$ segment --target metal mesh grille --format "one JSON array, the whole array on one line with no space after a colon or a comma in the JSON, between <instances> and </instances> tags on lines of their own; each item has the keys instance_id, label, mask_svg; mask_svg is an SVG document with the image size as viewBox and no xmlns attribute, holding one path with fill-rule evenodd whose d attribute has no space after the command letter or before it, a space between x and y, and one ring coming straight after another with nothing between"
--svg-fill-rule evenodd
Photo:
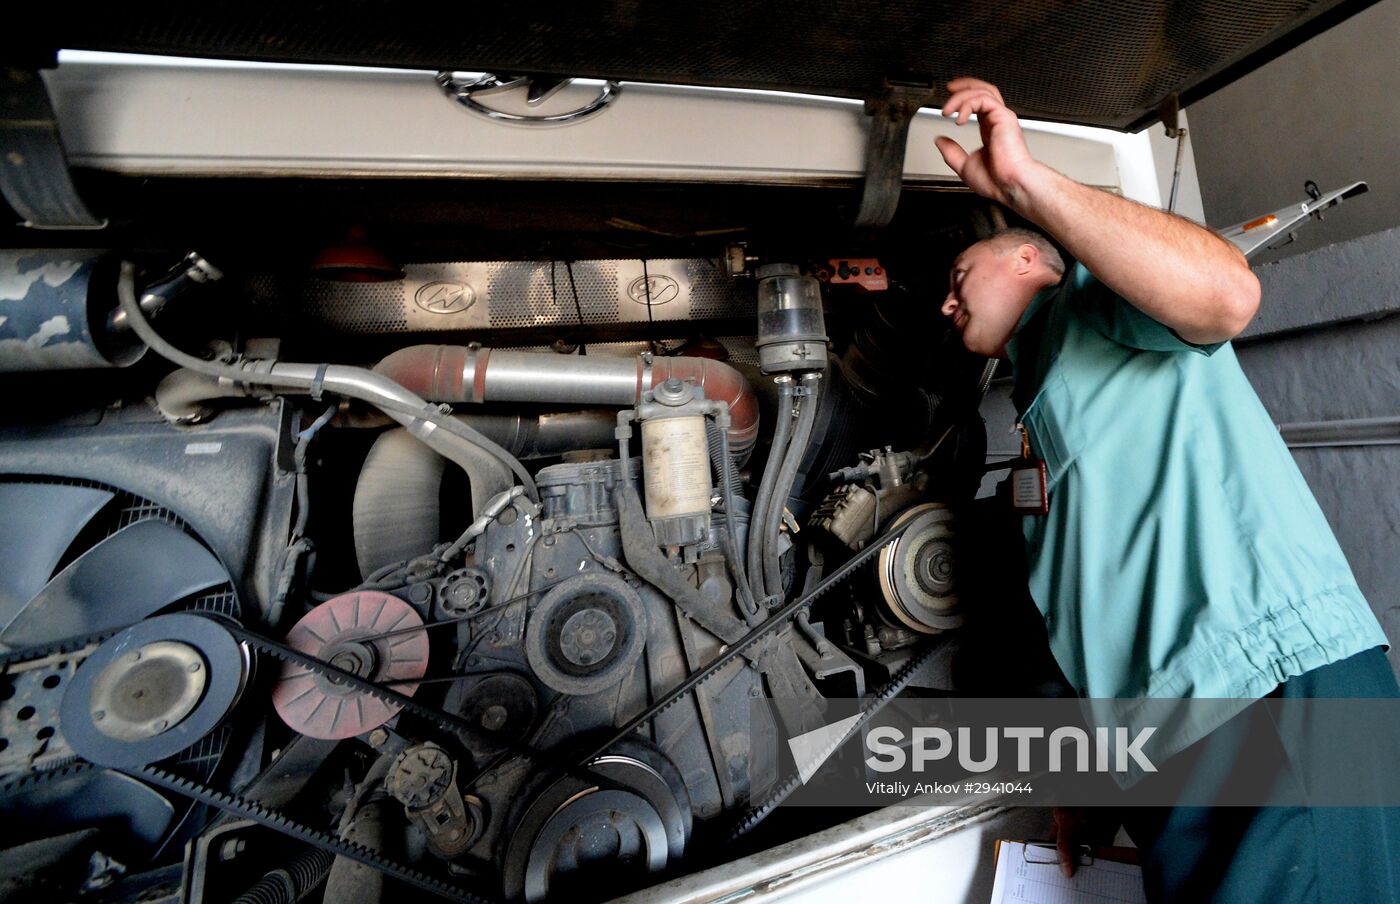
<instances>
[{"instance_id":1,"label":"metal mesh grille","mask_svg":"<svg viewBox=\"0 0 1400 904\"><path fill-rule=\"evenodd\" d=\"M199 781L207 781L216 768L232 734L232 726L226 724L178 754L171 761L171 765L182 774Z\"/></svg>"},{"instance_id":2,"label":"metal mesh grille","mask_svg":"<svg viewBox=\"0 0 1400 904\"><path fill-rule=\"evenodd\" d=\"M183 529L185 526L182 520L168 510L155 503L129 494L121 493L118 497L119 508L115 524L111 528L109 534L140 521L152 519L161 520Z\"/></svg>"},{"instance_id":3,"label":"metal mesh grille","mask_svg":"<svg viewBox=\"0 0 1400 904\"><path fill-rule=\"evenodd\" d=\"M998 82L1013 107L1032 115L1119 126L1147 119L1166 95L1197 85L1322 12L1353 12L1367 3L1324 0L1031 0L934 3L918 0L855 4L823 0L695 0L687 3L515 4L475 10L472 27L455 27L449 15L419 6L415 13L384 0L357 3L327 17L319 7L251 0L237 4L160 4L136 17L114 3L51 22L53 46L259 59L538 73L790 90L841 96L861 96L884 77L946 78L969 73Z\"/></svg>"},{"instance_id":4,"label":"metal mesh grille","mask_svg":"<svg viewBox=\"0 0 1400 904\"><path fill-rule=\"evenodd\" d=\"M757 367L759 363L759 355L754 343L757 337L718 337L716 341L723 345L729 356L729 362L733 364L746 365Z\"/></svg>"},{"instance_id":5,"label":"metal mesh grille","mask_svg":"<svg viewBox=\"0 0 1400 904\"><path fill-rule=\"evenodd\" d=\"M311 279L297 282L270 275L258 275L249 280L248 287L255 304L278 308L279 312L295 320L313 320L345 332L358 333L402 332L409 328L405 307L404 288L401 283L343 283Z\"/></svg>"},{"instance_id":6,"label":"metal mesh grille","mask_svg":"<svg viewBox=\"0 0 1400 904\"><path fill-rule=\"evenodd\" d=\"M498 263L489 264L487 290L490 328L527 327L579 322L588 323L616 322L620 319L617 302L617 264L612 261L580 261L572 263L552 262L538 264Z\"/></svg>"},{"instance_id":7,"label":"metal mesh grille","mask_svg":"<svg viewBox=\"0 0 1400 904\"><path fill-rule=\"evenodd\" d=\"M686 277L690 287L691 298L690 313L691 318L703 318L727 316L733 313L730 301L734 288L734 280L723 272L716 261L705 259L692 259L684 261Z\"/></svg>"},{"instance_id":8,"label":"metal mesh grille","mask_svg":"<svg viewBox=\"0 0 1400 904\"><path fill-rule=\"evenodd\" d=\"M332 325L350 331L397 331L407 329L408 325L403 312L403 287L394 283L359 284L355 298L347 298L342 291L343 283L313 280L307 284L307 305L320 312Z\"/></svg>"},{"instance_id":9,"label":"metal mesh grille","mask_svg":"<svg viewBox=\"0 0 1400 904\"><path fill-rule=\"evenodd\" d=\"M627 323L666 322L755 316L753 283L729 278L713 260L703 259L459 262L406 264L404 280L385 283L344 283L296 279L266 274L252 276L246 285L256 305L284 320L349 333L388 333L408 331L471 331Z\"/></svg>"}]
</instances>

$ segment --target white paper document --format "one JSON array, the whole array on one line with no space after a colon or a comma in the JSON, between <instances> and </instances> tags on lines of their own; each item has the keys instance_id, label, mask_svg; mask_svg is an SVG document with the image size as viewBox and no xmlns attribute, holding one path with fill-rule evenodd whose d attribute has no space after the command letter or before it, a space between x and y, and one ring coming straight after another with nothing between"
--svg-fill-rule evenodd
<instances>
[{"instance_id":1,"label":"white paper document","mask_svg":"<svg viewBox=\"0 0 1400 904\"><path fill-rule=\"evenodd\" d=\"M1146 904L1140 866L1086 857L1081 862L1072 878L1064 877L1054 847L1004 841L1000 844L991 904Z\"/></svg>"}]
</instances>

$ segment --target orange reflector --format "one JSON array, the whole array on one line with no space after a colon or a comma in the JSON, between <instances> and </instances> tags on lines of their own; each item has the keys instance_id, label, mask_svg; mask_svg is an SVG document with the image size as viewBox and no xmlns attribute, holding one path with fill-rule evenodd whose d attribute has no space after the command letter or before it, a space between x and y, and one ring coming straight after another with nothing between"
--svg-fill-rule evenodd
<instances>
[{"instance_id":1,"label":"orange reflector","mask_svg":"<svg viewBox=\"0 0 1400 904\"><path fill-rule=\"evenodd\" d=\"M1270 214L1244 224L1242 231L1247 232L1256 228L1272 225L1279 220L1275 215Z\"/></svg>"}]
</instances>

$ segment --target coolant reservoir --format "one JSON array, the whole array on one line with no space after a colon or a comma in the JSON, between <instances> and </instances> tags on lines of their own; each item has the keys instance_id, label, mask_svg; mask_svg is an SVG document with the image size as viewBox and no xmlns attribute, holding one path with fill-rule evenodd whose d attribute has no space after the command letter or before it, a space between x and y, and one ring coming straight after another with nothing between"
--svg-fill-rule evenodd
<instances>
[{"instance_id":1,"label":"coolant reservoir","mask_svg":"<svg viewBox=\"0 0 1400 904\"><path fill-rule=\"evenodd\" d=\"M827 336L825 331L820 284L815 278L801 275L797 266L790 264L770 264L758 268L757 329L757 345L761 369L765 374L825 369L827 361Z\"/></svg>"},{"instance_id":2,"label":"coolant reservoir","mask_svg":"<svg viewBox=\"0 0 1400 904\"><path fill-rule=\"evenodd\" d=\"M699 416L650 417L642 423L641 431L646 513L656 531L658 543L664 546L686 545L703 539L709 525L711 481L704 416Z\"/></svg>"}]
</instances>

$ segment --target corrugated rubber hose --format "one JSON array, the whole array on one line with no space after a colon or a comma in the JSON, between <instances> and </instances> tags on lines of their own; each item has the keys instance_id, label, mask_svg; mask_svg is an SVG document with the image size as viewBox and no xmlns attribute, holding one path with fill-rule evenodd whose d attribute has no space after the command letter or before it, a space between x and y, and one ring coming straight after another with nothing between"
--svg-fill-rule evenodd
<instances>
[{"instance_id":1,"label":"corrugated rubber hose","mask_svg":"<svg viewBox=\"0 0 1400 904\"><path fill-rule=\"evenodd\" d=\"M712 421L707 420L706 427L711 463L717 478L724 508L725 526L727 535L723 551L735 581L736 593L746 619L752 624L756 624L763 619L760 607L752 595L742 560L738 552L740 541L734 510L739 478L735 464L729 448L728 434Z\"/></svg>"},{"instance_id":2,"label":"corrugated rubber hose","mask_svg":"<svg viewBox=\"0 0 1400 904\"><path fill-rule=\"evenodd\" d=\"M763 472L755 502L750 514L750 527L747 544L746 569L752 593L756 600L761 601L768 597L764 587L762 558L764 545L762 531L764 518L791 434L794 420L792 415L793 383L789 377L778 381L779 393L772 444Z\"/></svg>"},{"instance_id":3,"label":"corrugated rubber hose","mask_svg":"<svg viewBox=\"0 0 1400 904\"><path fill-rule=\"evenodd\" d=\"M759 528L762 554L763 582L766 596L782 601L784 594L778 546L779 532L783 513L796 478L797 471L807 451L818 410L820 374L805 374L802 381L808 393L798 398L798 415L792 435Z\"/></svg>"},{"instance_id":4,"label":"corrugated rubber hose","mask_svg":"<svg viewBox=\"0 0 1400 904\"><path fill-rule=\"evenodd\" d=\"M333 854L319 849L310 849L291 861L285 868L270 871L236 899L235 904L295 904L324 881L335 858Z\"/></svg>"}]
</instances>

